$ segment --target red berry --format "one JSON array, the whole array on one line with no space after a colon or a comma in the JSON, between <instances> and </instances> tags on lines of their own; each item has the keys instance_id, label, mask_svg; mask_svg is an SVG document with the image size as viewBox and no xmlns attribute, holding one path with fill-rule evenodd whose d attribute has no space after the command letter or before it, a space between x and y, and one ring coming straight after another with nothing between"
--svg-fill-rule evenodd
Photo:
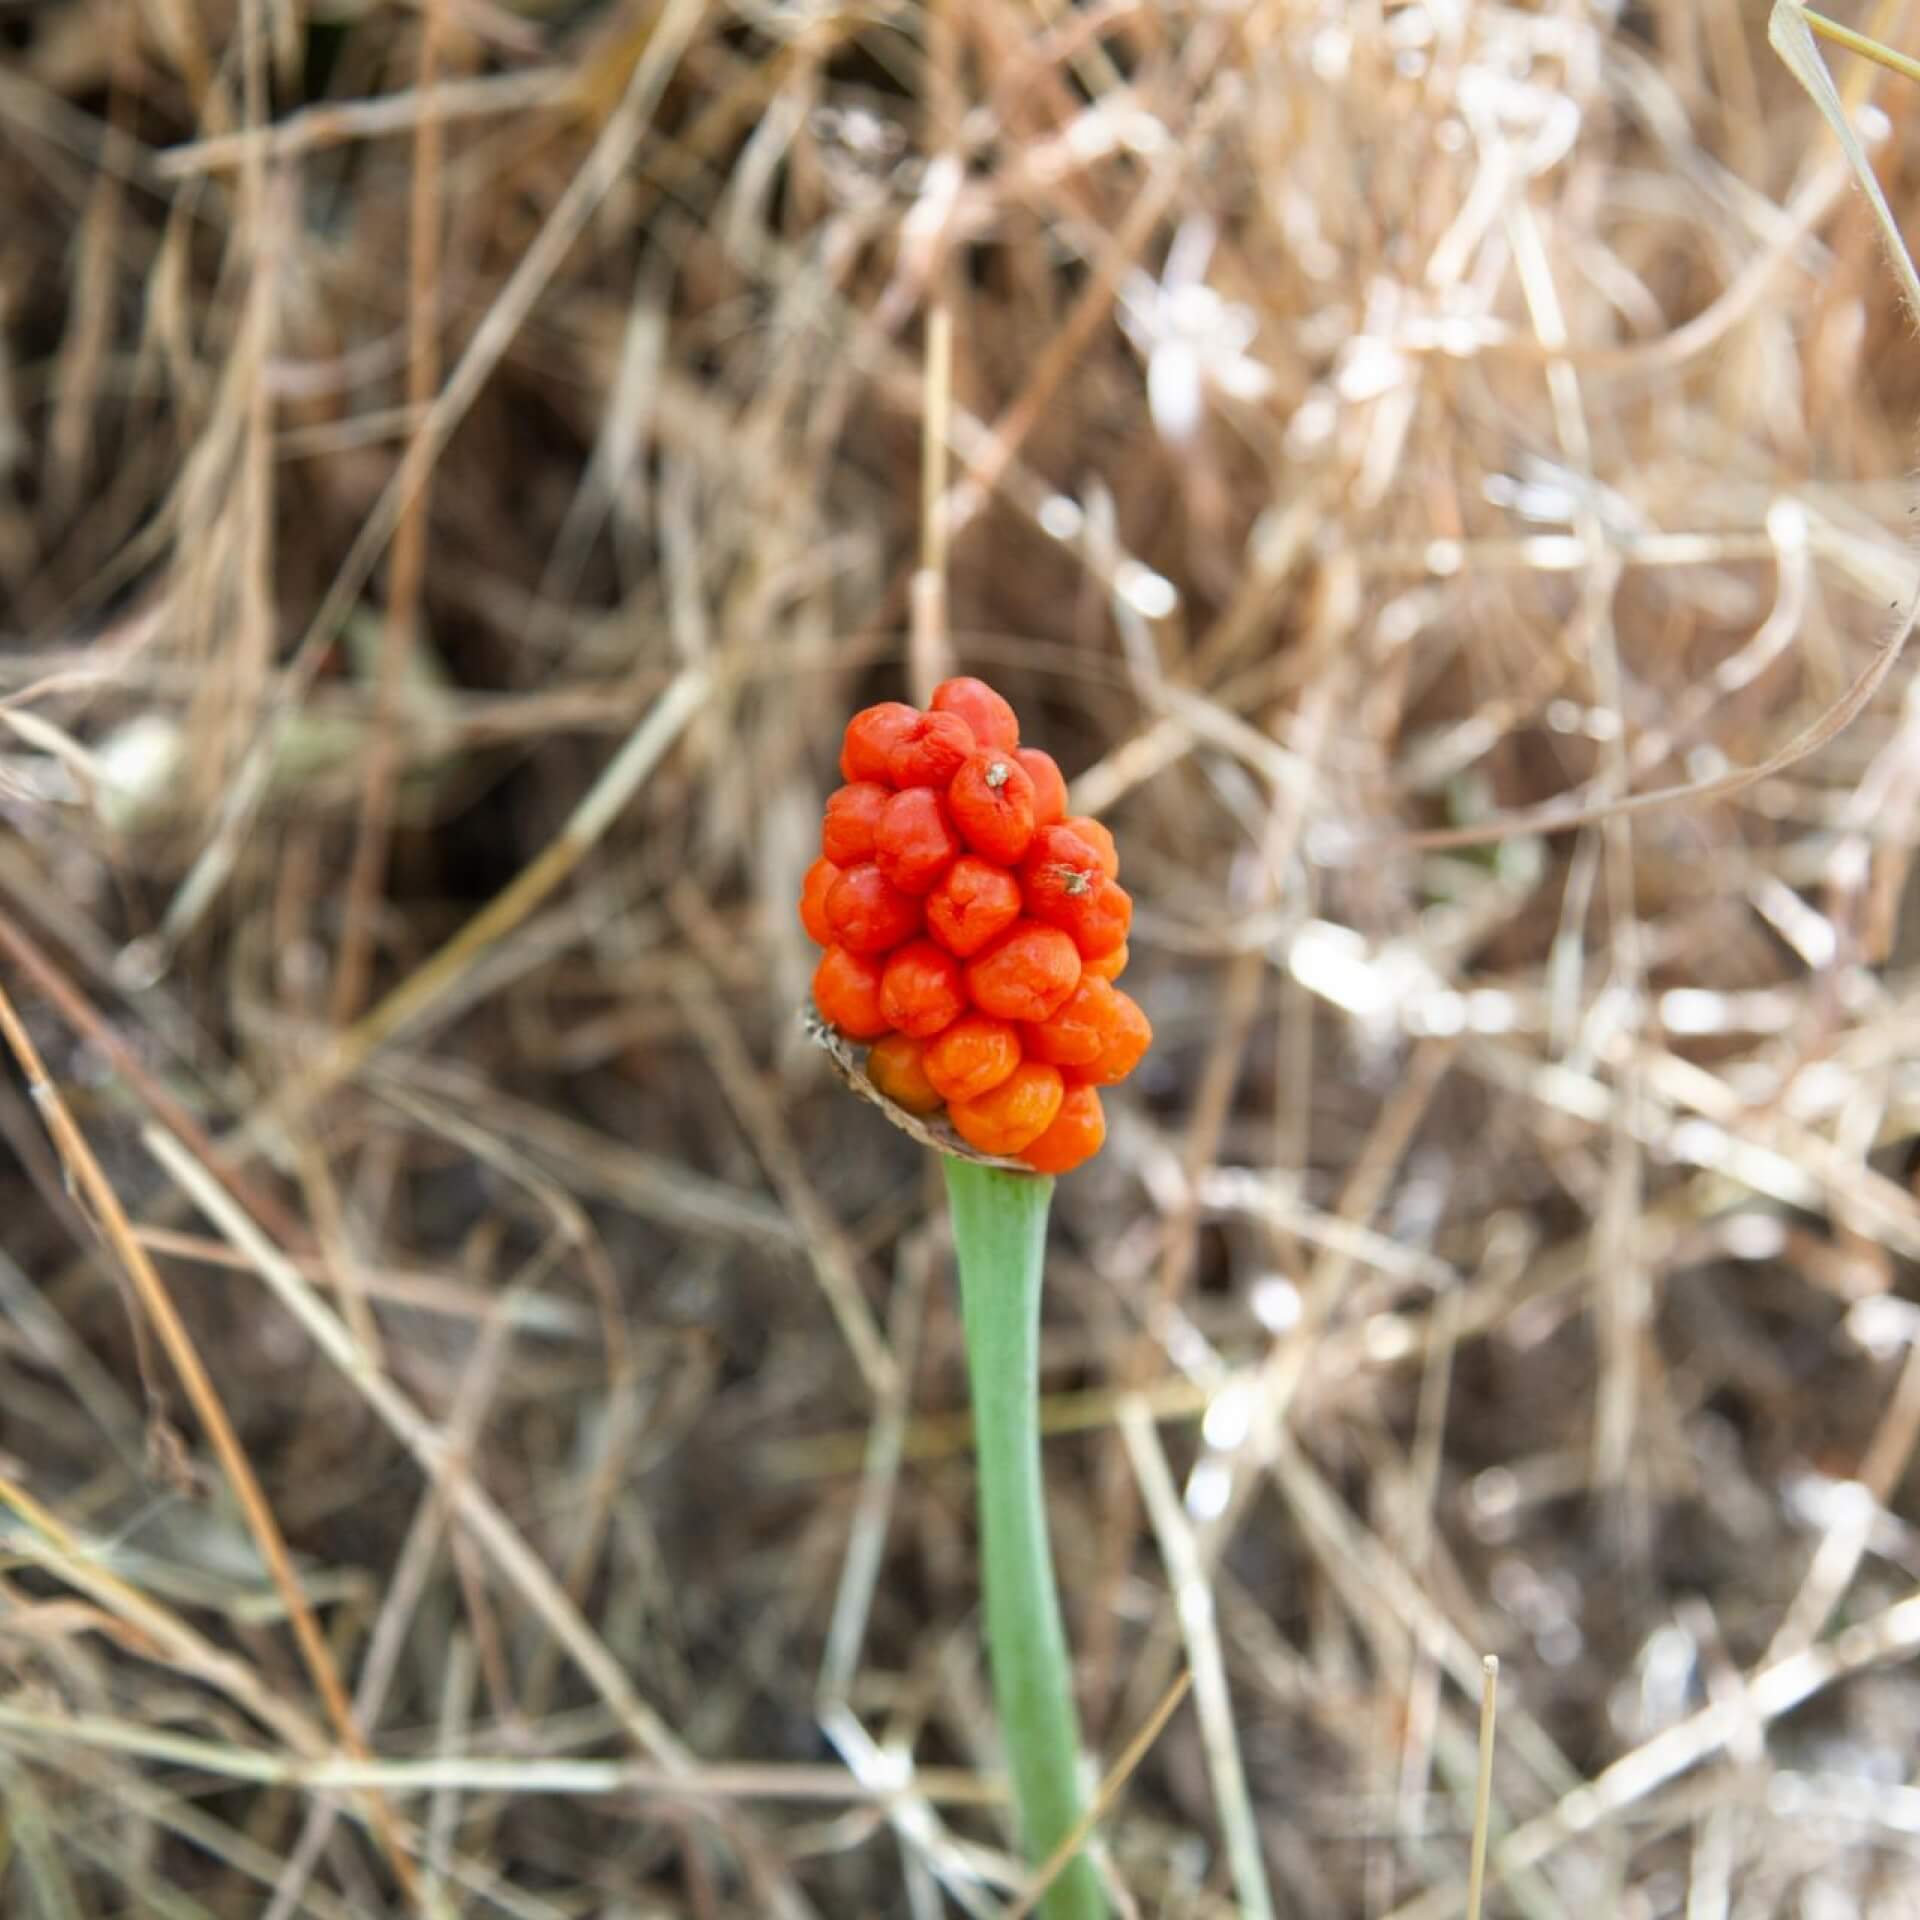
<instances>
[{"instance_id":1,"label":"red berry","mask_svg":"<svg viewBox=\"0 0 1920 1920\"><path fill-rule=\"evenodd\" d=\"M930 711L956 714L967 723L979 747L996 748L1011 752L1019 745L1018 721L1011 704L984 682L969 675L943 681L934 691L929 702Z\"/></svg>"},{"instance_id":2,"label":"red berry","mask_svg":"<svg viewBox=\"0 0 1920 1920\"><path fill-rule=\"evenodd\" d=\"M1063 1106L1065 1088L1058 1068L1027 1060L994 1089L970 1101L949 1105L949 1119L962 1138L981 1152L1010 1156L1033 1144L1052 1124Z\"/></svg>"},{"instance_id":3,"label":"red berry","mask_svg":"<svg viewBox=\"0 0 1920 1920\"><path fill-rule=\"evenodd\" d=\"M1065 932L1022 919L966 968L967 994L978 1009L998 1018L1029 1022L1045 1022L1064 1004L1079 982L1081 963L1077 949Z\"/></svg>"},{"instance_id":4,"label":"red berry","mask_svg":"<svg viewBox=\"0 0 1920 1920\"><path fill-rule=\"evenodd\" d=\"M903 892L922 896L935 887L963 849L942 797L929 787L910 787L891 795L879 819L873 857L883 873Z\"/></svg>"},{"instance_id":5,"label":"red berry","mask_svg":"<svg viewBox=\"0 0 1920 1920\"><path fill-rule=\"evenodd\" d=\"M828 797L823 822L821 848L824 856L843 868L873 858L875 832L882 810L893 796L891 788L876 782L862 781L843 786Z\"/></svg>"},{"instance_id":6,"label":"red berry","mask_svg":"<svg viewBox=\"0 0 1920 1920\"><path fill-rule=\"evenodd\" d=\"M976 750L976 741L966 722L954 713L917 714L912 723L901 732L890 751L888 765L890 783L899 788L927 786L944 790L966 759Z\"/></svg>"},{"instance_id":7,"label":"red berry","mask_svg":"<svg viewBox=\"0 0 1920 1920\"><path fill-rule=\"evenodd\" d=\"M927 1077L924 1065L924 1042L896 1031L877 1040L868 1053L865 1067L869 1080L889 1101L922 1117L936 1112L945 1102Z\"/></svg>"},{"instance_id":8,"label":"red berry","mask_svg":"<svg viewBox=\"0 0 1920 1920\"><path fill-rule=\"evenodd\" d=\"M891 1027L917 1038L930 1038L947 1028L968 1009L958 960L928 940L916 939L897 948L886 958L880 992L880 1008Z\"/></svg>"},{"instance_id":9,"label":"red berry","mask_svg":"<svg viewBox=\"0 0 1920 1920\"><path fill-rule=\"evenodd\" d=\"M920 902L894 886L874 863L865 863L844 871L828 893L826 905L827 919L838 943L854 953L881 954L919 931L922 915Z\"/></svg>"},{"instance_id":10,"label":"red berry","mask_svg":"<svg viewBox=\"0 0 1920 1920\"><path fill-rule=\"evenodd\" d=\"M1011 754L990 749L977 752L962 765L948 788L947 805L958 831L975 853L1006 866L1016 865L1026 852L1035 831L1033 782Z\"/></svg>"},{"instance_id":11,"label":"red berry","mask_svg":"<svg viewBox=\"0 0 1920 1920\"><path fill-rule=\"evenodd\" d=\"M881 968L872 958L852 953L840 946L831 946L820 961L813 979L813 997L820 1014L842 1033L856 1040L874 1040L890 1029L880 1005Z\"/></svg>"},{"instance_id":12,"label":"red berry","mask_svg":"<svg viewBox=\"0 0 1920 1920\"><path fill-rule=\"evenodd\" d=\"M804 879L800 904L800 915L808 935L818 944L825 946L834 944L834 936L826 908L827 896L842 871L826 858L820 858L810 866Z\"/></svg>"},{"instance_id":13,"label":"red berry","mask_svg":"<svg viewBox=\"0 0 1920 1920\"><path fill-rule=\"evenodd\" d=\"M1126 941L1132 914L1131 898L1108 877L1099 851L1076 831L1064 825L1038 830L1021 870L1026 912L1033 918L1068 932L1085 957L1095 958L1111 952Z\"/></svg>"},{"instance_id":14,"label":"red berry","mask_svg":"<svg viewBox=\"0 0 1920 1920\"><path fill-rule=\"evenodd\" d=\"M920 718L915 709L901 702L891 701L868 707L855 714L845 729L840 764L843 778L851 784L864 781L887 782L890 751L907 727Z\"/></svg>"},{"instance_id":15,"label":"red berry","mask_svg":"<svg viewBox=\"0 0 1920 1920\"><path fill-rule=\"evenodd\" d=\"M926 915L929 931L946 949L964 959L975 955L1007 929L1021 914L1021 892L1017 881L1004 869L970 854L956 860L926 900Z\"/></svg>"},{"instance_id":16,"label":"red berry","mask_svg":"<svg viewBox=\"0 0 1920 1920\"><path fill-rule=\"evenodd\" d=\"M1040 749L1023 747L1016 750L1015 757L1033 782L1035 793L1035 827L1057 824L1067 815L1068 795L1065 779L1053 757Z\"/></svg>"},{"instance_id":17,"label":"red berry","mask_svg":"<svg viewBox=\"0 0 1920 1920\"><path fill-rule=\"evenodd\" d=\"M1119 876L1119 858L1117 846L1111 831L1100 821L1089 816L1071 816L1061 822L1067 830L1076 834L1093 850L1107 878L1117 880Z\"/></svg>"}]
</instances>

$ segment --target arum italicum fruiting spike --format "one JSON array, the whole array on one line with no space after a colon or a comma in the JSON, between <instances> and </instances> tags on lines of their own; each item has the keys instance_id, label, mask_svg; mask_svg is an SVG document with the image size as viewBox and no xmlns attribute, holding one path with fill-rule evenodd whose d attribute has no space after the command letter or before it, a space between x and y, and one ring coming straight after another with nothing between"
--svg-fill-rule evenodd
<instances>
[{"instance_id":1,"label":"arum italicum fruiting spike","mask_svg":"<svg viewBox=\"0 0 1920 1920\"><path fill-rule=\"evenodd\" d=\"M944 1155L975 1419L986 1639L1005 1752L1026 1856L1037 1864L1058 1850L1082 1819L1079 1728L1047 1534L1038 1429L1038 1340L1046 1226L1055 1180L1098 1153L1107 1130L1099 1092L1130 1074L1152 1038L1144 1011L1115 983L1125 969L1132 908L1111 836L1097 821L1068 815L1066 783L1049 755L1021 744L1013 708L979 679L955 678L936 689L925 714L894 701L863 710L847 725L840 765L846 783L828 802L820 858L807 874L799 909L808 933L827 948L813 982L816 1009L841 1040L872 1044L860 1076L837 1040L835 1057L858 1086ZM1084 1851L1051 1882L1039 1910L1046 1920L1104 1920L1111 1910Z\"/></svg>"}]
</instances>

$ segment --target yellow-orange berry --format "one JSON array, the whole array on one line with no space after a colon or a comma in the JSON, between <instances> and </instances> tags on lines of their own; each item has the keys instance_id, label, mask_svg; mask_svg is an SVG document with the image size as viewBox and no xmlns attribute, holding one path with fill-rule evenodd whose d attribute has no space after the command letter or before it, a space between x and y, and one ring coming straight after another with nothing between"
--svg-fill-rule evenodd
<instances>
[{"instance_id":1,"label":"yellow-orange berry","mask_svg":"<svg viewBox=\"0 0 1920 1920\"><path fill-rule=\"evenodd\" d=\"M1013 1156L1032 1144L1051 1126L1063 1105L1065 1089L1060 1070L1044 1063L1024 1060L1014 1073L990 1091L970 1101L949 1105L949 1119L962 1138L983 1153Z\"/></svg>"},{"instance_id":2,"label":"yellow-orange berry","mask_svg":"<svg viewBox=\"0 0 1920 1920\"><path fill-rule=\"evenodd\" d=\"M923 1057L924 1069L930 1082L948 1102L963 1102L986 1093L1013 1074L1021 1062L1021 1047L1013 1024L975 1013L964 1015L927 1044Z\"/></svg>"},{"instance_id":3,"label":"yellow-orange berry","mask_svg":"<svg viewBox=\"0 0 1920 1920\"><path fill-rule=\"evenodd\" d=\"M1092 1064L1072 1069L1077 1080L1100 1086L1116 1084L1130 1074L1151 1043L1152 1029L1145 1013L1124 991L1116 988L1113 992L1113 1005L1099 1057Z\"/></svg>"},{"instance_id":4,"label":"yellow-orange berry","mask_svg":"<svg viewBox=\"0 0 1920 1920\"><path fill-rule=\"evenodd\" d=\"M1110 1032L1120 1025L1115 989L1105 980L1084 972L1072 995L1049 1020L1022 1028L1022 1046L1026 1056L1065 1068L1082 1068L1094 1065L1101 1058Z\"/></svg>"},{"instance_id":5,"label":"yellow-orange berry","mask_svg":"<svg viewBox=\"0 0 1920 1920\"><path fill-rule=\"evenodd\" d=\"M1039 1173L1058 1175L1071 1171L1098 1153L1106 1138L1106 1124L1100 1096L1091 1084L1067 1087L1059 1112L1047 1129L1018 1154Z\"/></svg>"},{"instance_id":6,"label":"yellow-orange berry","mask_svg":"<svg viewBox=\"0 0 1920 1920\"><path fill-rule=\"evenodd\" d=\"M910 1112L926 1117L942 1107L944 1099L928 1078L924 1066L924 1042L902 1032L892 1032L875 1041L866 1059L866 1072L873 1085L889 1100Z\"/></svg>"}]
</instances>

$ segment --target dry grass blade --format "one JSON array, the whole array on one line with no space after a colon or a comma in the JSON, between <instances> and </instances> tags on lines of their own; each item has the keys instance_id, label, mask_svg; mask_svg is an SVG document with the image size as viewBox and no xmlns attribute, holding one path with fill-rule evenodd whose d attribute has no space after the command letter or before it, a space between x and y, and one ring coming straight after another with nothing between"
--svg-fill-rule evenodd
<instances>
[{"instance_id":1,"label":"dry grass blade","mask_svg":"<svg viewBox=\"0 0 1920 1920\"><path fill-rule=\"evenodd\" d=\"M1049 1524L1094 1748L1113 1752L1194 1674L1096 1835L1117 1913L1281 1912L1459 1917L1468 1897L1482 1656L1502 1662L1486 1912L1920 1913L1911 1588L1920 1566L1920 697L1912 678L1916 274L1894 231L1920 180L1920 51L1906 0L1582 6L829 5L16 1L0 20L0 963L63 1115L0 1072L0 1912L395 1920L410 1904L368 1823L378 1791L428 1900L478 1915L995 1915L1021 1901L978 1659L963 1373L929 1160L963 1143L873 1100L859 1050L796 1023L816 958L794 915L847 714L965 671L996 684L1119 845L1135 909L1126 982L1156 1030L1097 1160L1057 1186L1041 1340ZM283 1622L303 1631L136 1296L142 1251L247 1457L372 1758L347 1751Z\"/></svg>"},{"instance_id":2,"label":"dry grass blade","mask_svg":"<svg viewBox=\"0 0 1920 1920\"><path fill-rule=\"evenodd\" d=\"M290 1561L283 1533L196 1346L148 1254L134 1236L123 1206L44 1066L40 1054L4 987L0 987L0 1032L25 1077L28 1090L67 1171L129 1281L162 1346L240 1504L250 1532L286 1608L299 1650L342 1746L357 1760L368 1755L334 1659ZM390 1810L376 1791L369 1802L371 1819L397 1880L412 1898L417 1882Z\"/></svg>"}]
</instances>

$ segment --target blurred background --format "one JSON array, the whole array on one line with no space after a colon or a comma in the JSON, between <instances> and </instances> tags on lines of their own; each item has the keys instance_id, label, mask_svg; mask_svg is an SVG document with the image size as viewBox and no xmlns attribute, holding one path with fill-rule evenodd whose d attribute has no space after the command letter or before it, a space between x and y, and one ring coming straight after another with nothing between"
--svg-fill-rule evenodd
<instances>
[{"instance_id":1,"label":"blurred background","mask_svg":"<svg viewBox=\"0 0 1920 1920\"><path fill-rule=\"evenodd\" d=\"M951 662L998 685L1123 845L1154 1052L1110 1106L1110 1145L1058 1192L1044 1360L1053 1528L1090 1747L1110 1765L1185 1670L1197 1684L1126 1778L1101 1834L1118 1913L1442 1917L1463 1910L1482 1654L1503 1661L1488 1913L1532 1919L1920 1913L1920 1552L1916 847L1920 718L1888 650L1913 595L1914 335L1866 203L1754 4L709 0L0 0L0 983L17 1015L0 1116L0 1904L20 1915L995 1916L1018 1898L978 1630L965 1382L937 1180L921 1149L843 1091L797 1023L813 960L794 909L847 714ZM951 313L945 646L908 646L933 310ZM1831 69L1896 213L1914 204L1915 88L1834 49ZM1861 1L1848 22L1914 46L1912 8Z\"/></svg>"}]
</instances>

